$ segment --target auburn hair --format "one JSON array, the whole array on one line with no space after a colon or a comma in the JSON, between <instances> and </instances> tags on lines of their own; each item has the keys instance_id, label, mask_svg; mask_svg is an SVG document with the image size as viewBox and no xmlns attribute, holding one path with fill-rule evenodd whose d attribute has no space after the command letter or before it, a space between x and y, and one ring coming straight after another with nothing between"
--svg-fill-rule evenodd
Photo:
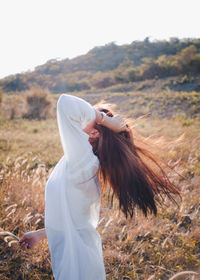
<instances>
[{"instance_id":1,"label":"auburn hair","mask_svg":"<svg viewBox=\"0 0 200 280\"><path fill-rule=\"evenodd\" d=\"M127 131L116 133L104 126L103 125L95 124L95 128L100 132L100 137L92 143L94 153L97 155L100 163L99 176L102 187L109 186L112 188L114 196L119 200L119 208L122 210L126 217L133 217L135 207L138 207L144 214L146 216L150 213L157 214L157 202L160 202L160 198L163 198L163 193L171 200L175 201L172 195L180 195L179 191L173 183L172 183L164 170L158 162L155 156L149 151L141 145L135 144L132 129L127 125ZM113 115L109 109L97 108L101 111L107 114L107 116L112 117ZM157 168L156 172L152 166L152 162Z\"/></svg>"}]
</instances>

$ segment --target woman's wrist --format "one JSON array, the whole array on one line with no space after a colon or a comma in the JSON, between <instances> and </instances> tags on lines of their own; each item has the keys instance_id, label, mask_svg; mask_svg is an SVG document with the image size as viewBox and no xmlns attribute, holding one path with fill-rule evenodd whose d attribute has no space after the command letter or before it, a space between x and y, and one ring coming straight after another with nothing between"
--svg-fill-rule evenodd
<instances>
[{"instance_id":1,"label":"woman's wrist","mask_svg":"<svg viewBox=\"0 0 200 280\"><path fill-rule=\"evenodd\" d=\"M104 124L106 114L103 112L101 112L96 109L95 112L96 110L96 123L103 125L103 122Z\"/></svg>"},{"instance_id":2,"label":"woman's wrist","mask_svg":"<svg viewBox=\"0 0 200 280\"><path fill-rule=\"evenodd\" d=\"M41 240L47 237L46 235L46 231L44 227L43 229L36 230L39 240Z\"/></svg>"}]
</instances>

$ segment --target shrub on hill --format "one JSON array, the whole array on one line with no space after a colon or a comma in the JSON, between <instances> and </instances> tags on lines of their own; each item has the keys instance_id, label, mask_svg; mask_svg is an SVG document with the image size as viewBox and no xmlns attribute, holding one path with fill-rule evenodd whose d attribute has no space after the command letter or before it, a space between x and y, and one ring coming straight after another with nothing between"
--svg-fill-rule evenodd
<instances>
[{"instance_id":1,"label":"shrub on hill","mask_svg":"<svg viewBox=\"0 0 200 280\"><path fill-rule=\"evenodd\" d=\"M52 102L51 98L50 97L50 93L48 89L43 89L39 87L33 87L35 88L31 88L30 94L26 97L27 108L27 112L23 115L24 118L33 119L45 119L50 116L51 116Z\"/></svg>"}]
</instances>

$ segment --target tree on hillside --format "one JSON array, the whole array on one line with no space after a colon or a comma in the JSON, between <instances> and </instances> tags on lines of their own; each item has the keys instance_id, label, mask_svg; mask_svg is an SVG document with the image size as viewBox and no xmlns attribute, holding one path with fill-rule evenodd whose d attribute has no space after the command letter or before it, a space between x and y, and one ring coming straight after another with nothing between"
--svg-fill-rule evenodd
<instances>
[{"instance_id":1,"label":"tree on hillside","mask_svg":"<svg viewBox=\"0 0 200 280\"><path fill-rule=\"evenodd\" d=\"M15 75L14 74L14 78L12 77L9 78L7 82L3 85L3 89L5 92L16 91L23 91L29 89L29 86L26 80L26 75L24 74L25 75L19 74Z\"/></svg>"},{"instance_id":2,"label":"tree on hillside","mask_svg":"<svg viewBox=\"0 0 200 280\"><path fill-rule=\"evenodd\" d=\"M190 63L191 61L192 60L193 60L197 51L197 48L193 45L190 46L186 48L181 51L179 56L179 60L182 65L186 65Z\"/></svg>"}]
</instances>

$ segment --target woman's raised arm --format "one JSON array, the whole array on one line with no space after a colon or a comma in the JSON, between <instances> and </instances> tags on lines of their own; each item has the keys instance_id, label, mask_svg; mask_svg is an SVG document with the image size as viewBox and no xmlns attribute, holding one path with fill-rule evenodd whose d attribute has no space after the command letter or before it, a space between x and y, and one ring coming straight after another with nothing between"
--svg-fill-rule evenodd
<instances>
[{"instance_id":1,"label":"woman's raised arm","mask_svg":"<svg viewBox=\"0 0 200 280\"><path fill-rule=\"evenodd\" d=\"M88 140L89 137L83 130L88 124L96 120L96 116L95 109L89 103L82 99L77 97L65 94L62 94L59 99L57 105L57 117L59 130L64 153L70 165L73 165L88 157L88 154L92 154L92 148Z\"/></svg>"}]
</instances>

